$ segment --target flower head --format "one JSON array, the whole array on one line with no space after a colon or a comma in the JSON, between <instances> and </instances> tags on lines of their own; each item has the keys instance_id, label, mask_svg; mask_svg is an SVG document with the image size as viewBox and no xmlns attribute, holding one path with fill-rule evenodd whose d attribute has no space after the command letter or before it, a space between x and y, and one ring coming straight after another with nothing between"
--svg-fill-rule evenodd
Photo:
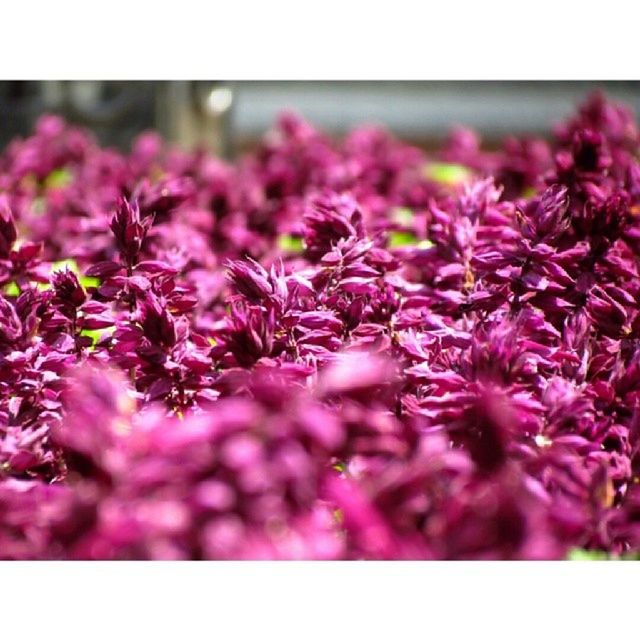
<instances>
[{"instance_id":1,"label":"flower head","mask_svg":"<svg viewBox=\"0 0 640 640\"><path fill-rule=\"evenodd\" d=\"M116 240L117 246L123 260L128 265L132 265L136 262L141 250L143 242L153 221L152 217L142 218L138 204L135 202L130 202L123 198L118 203L115 213L110 223L110 227Z\"/></svg>"}]
</instances>

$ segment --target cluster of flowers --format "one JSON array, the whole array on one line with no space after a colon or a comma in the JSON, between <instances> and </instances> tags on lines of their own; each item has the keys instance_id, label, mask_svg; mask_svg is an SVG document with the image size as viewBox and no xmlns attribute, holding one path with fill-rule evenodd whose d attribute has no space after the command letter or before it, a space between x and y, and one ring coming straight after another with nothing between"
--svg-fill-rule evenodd
<instances>
[{"instance_id":1,"label":"cluster of flowers","mask_svg":"<svg viewBox=\"0 0 640 640\"><path fill-rule=\"evenodd\" d=\"M473 131L455 130L439 153L429 156L374 127L357 130L337 144L294 115L285 115L255 151L232 165L202 152L189 153L167 148L153 132L139 137L128 156L98 146L89 134L48 115L40 120L32 137L14 141L0 157L0 553L3 559L561 559L576 550L629 558L640 550L640 132L629 110L595 95L554 132L553 141L509 138L498 151L484 151Z\"/></svg>"}]
</instances>

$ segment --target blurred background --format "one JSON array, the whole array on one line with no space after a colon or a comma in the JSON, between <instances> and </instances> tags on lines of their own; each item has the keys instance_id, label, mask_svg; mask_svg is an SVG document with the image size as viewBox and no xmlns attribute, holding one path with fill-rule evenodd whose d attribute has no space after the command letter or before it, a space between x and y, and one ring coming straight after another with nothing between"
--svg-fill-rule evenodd
<instances>
[{"instance_id":1,"label":"blurred background","mask_svg":"<svg viewBox=\"0 0 640 640\"><path fill-rule=\"evenodd\" d=\"M327 81L256 82L36 81L0 81L0 143L3 147L16 135L27 135L37 117L44 112L54 112L91 129L103 144L126 150L137 133L150 128L157 129L169 140L188 149L200 145L227 158L249 148L262 136L283 109L294 109L330 135L339 136L355 126L366 123L383 124L401 138L427 148L437 145L453 125L460 124L472 127L482 134L485 145L494 147L506 133L548 135L553 124L567 115L591 90L602 89L612 98L626 102L638 113L640 109L640 82L491 82L442 81L408 82L349 82Z\"/></svg>"}]
</instances>

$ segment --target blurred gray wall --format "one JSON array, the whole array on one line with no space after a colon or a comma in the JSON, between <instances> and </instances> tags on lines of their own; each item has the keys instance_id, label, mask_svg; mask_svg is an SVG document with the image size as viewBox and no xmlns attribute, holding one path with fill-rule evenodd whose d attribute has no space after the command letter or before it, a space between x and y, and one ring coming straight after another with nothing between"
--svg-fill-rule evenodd
<instances>
[{"instance_id":1,"label":"blurred gray wall","mask_svg":"<svg viewBox=\"0 0 640 640\"><path fill-rule=\"evenodd\" d=\"M372 123L386 125L397 135L420 144L436 144L454 124L464 124L477 129L490 144L508 133L548 135L552 124L569 114L578 102L594 89L602 89L613 98L624 101L640 114L640 82L476 82L402 82L338 82L334 81L250 82L152 82L148 81L100 82L0 82L0 143L3 147L14 135L26 135L39 114L48 111L61 113L70 120L92 129L102 143L126 148L136 134L145 129L157 128L171 140L189 148L201 142L214 151L228 155L251 146L271 125L279 112L287 108L293 108L329 134L339 135L360 124Z\"/></svg>"},{"instance_id":2,"label":"blurred gray wall","mask_svg":"<svg viewBox=\"0 0 640 640\"><path fill-rule=\"evenodd\" d=\"M297 110L318 126L331 132L342 133L363 122L384 124L399 136L416 140L440 140L453 124L464 124L476 129L487 139L497 139L509 133L524 133L547 134L554 123L570 114L576 104L592 91L602 89L611 97L628 103L640 114L640 82L477 82L276 82L232 83L234 93L233 128L237 136L256 137L267 128L284 104Z\"/></svg>"}]
</instances>

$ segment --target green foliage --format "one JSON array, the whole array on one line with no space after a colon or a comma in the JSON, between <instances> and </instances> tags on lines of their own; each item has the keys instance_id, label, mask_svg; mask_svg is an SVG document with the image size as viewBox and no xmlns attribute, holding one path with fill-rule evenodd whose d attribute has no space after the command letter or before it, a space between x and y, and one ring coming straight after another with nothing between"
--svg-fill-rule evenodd
<instances>
[{"instance_id":1,"label":"green foliage","mask_svg":"<svg viewBox=\"0 0 640 640\"><path fill-rule=\"evenodd\" d=\"M52 274L56 271L67 269L76 274L80 283L85 289L91 287L97 287L101 284L99 278L82 275L76 261L72 259L67 259L65 260L59 261L52 264L51 273ZM47 284L46 288L49 288Z\"/></svg>"},{"instance_id":2,"label":"green foliage","mask_svg":"<svg viewBox=\"0 0 640 640\"><path fill-rule=\"evenodd\" d=\"M83 288L96 287L100 286L100 280L99 278L82 275L79 267L74 259L67 259L52 263L50 271L50 275L57 271L68 269L77 275L79 282ZM10 282L3 288L3 293L8 296L12 296L16 297L20 295L21 291L16 282ZM51 283L32 283L41 291L45 291L51 288Z\"/></svg>"},{"instance_id":3,"label":"green foliage","mask_svg":"<svg viewBox=\"0 0 640 640\"><path fill-rule=\"evenodd\" d=\"M579 548L575 548L570 550L567 556L567 560L578 561L594 561L609 560L608 556L605 552L597 550L587 550Z\"/></svg>"},{"instance_id":4,"label":"green foliage","mask_svg":"<svg viewBox=\"0 0 640 640\"><path fill-rule=\"evenodd\" d=\"M85 329L80 332L80 336L91 338L92 342L93 347L99 341L103 334L103 330L93 330Z\"/></svg>"},{"instance_id":5,"label":"green foliage","mask_svg":"<svg viewBox=\"0 0 640 640\"><path fill-rule=\"evenodd\" d=\"M288 253L302 253L304 247L302 239L292 236L288 234L284 234L279 236L278 241L278 248L282 251Z\"/></svg>"},{"instance_id":6,"label":"green foliage","mask_svg":"<svg viewBox=\"0 0 640 640\"><path fill-rule=\"evenodd\" d=\"M410 231L394 231L389 233L389 242L388 244L389 248L394 248L411 246L415 246L418 241L417 237Z\"/></svg>"},{"instance_id":7,"label":"green foliage","mask_svg":"<svg viewBox=\"0 0 640 640\"><path fill-rule=\"evenodd\" d=\"M5 295L12 296L16 297L20 295L20 290L16 282L11 282L4 287L4 291Z\"/></svg>"},{"instance_id":8,"label":"green foliage","mask_svg":"<svg viewBox=\"0 0 640 640\"><path fill-rule=\"evenodd\" d=\"M388 248L406 248L413 247L421 249L427 249L433 246L433 243L429 240L419 240L411 231L393 231L389 233Z\"/></svg>"},{"instance_id":9,"label":"green foliage","mask_svg":"<svg viewBox=\"0 0 640 640\"><path fill-rule=\"evenodd\" d=\"M69 169L64 167L53 170L44 180L44 185L46 189L57 189L65 187L73 181L73 175Z\"/></svg>"},{"instance_id":10,"label":"green foliage","mask_svg":"<svg viewBox=\"0 0 640 640\"><path fill-rule=\"evenodd\" d=\"M80 333L81 336L91 338L92 344L89 348L90 351L92 351L97 343L99 341L105 336L111 334L115 329L115 327L108 327L101 329L83 329Z\"/></svg>"},{"instance_id":11,"label":"green foliage","mask_svg":"<svg viewBox=\"0 0 640 640\"><path fill-rule=\"evenodd\" d=\"M609 554L600 550L587 550L579 548L575 548L570 550L567 556L567 560L578 561L633 561L640 560L640 554L633 553L620 555Z\"/></svg>"},{"instance_id":12,"label":"green foliage","mask_svg":"<svg viewBox=\"0 0 640 640\"><path fill-rule=\"evenodd\" d=\"M425 177L440 184L452 186L466 181L472 176L472 172L466 167L462 165L453 163L430 163L425 166L424 171Z\"/></svg>"}]
</instances>

